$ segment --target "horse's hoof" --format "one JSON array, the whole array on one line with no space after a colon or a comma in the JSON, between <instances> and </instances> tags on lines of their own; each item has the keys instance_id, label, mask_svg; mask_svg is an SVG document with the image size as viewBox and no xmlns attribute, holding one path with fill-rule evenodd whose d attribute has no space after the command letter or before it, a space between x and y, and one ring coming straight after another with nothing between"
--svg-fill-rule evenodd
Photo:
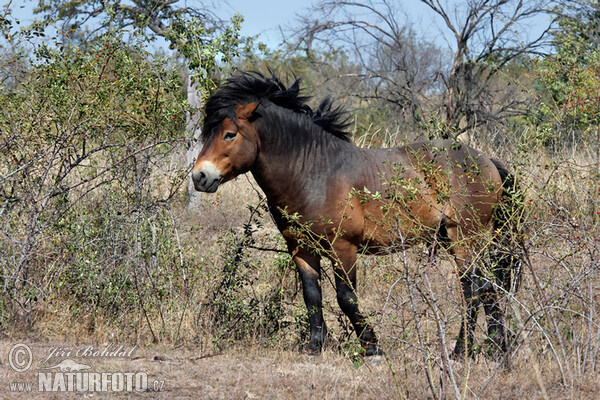
<instances>
[{"instance_id":1,"label":"horse's hoof","mask_svg":"<svg viewBox=\"0 0 600 400\"><path fill-rule=\"evenodd\" d=\"M306 345L301 349L301 353L306 355L313 356L317 356L321 354L322 350L322 346L317 344L311 343L310 343Z\"/></svg>"},{"instance_id":2,"label":"horse's hoof","mask_svg":"<svg viewBox=\"0 0 600 400\"><path fill-rule=\"evenodd\" d=\"M372 343L368 345L366 349L365 356L370 357L378 356L382 356L383 352L380 347L376 344Z\"/></svg>"},{"instance_id":3,"label":"horse's hoof","mask_svg":"<svg viewBox=\"0 0 600 400\"><path fill-rule=\"evenodd\" d=\"M464 350L463 352L459 352L455 351L449 354L449 360L452 362L460 363L461 364L465 362L466 360Z\"/></svg>"},{"instance_id":4,"label":"horse's hoof","mask_svg":"<svg viewBox=\"0 0 600 400\"><path fill-rule=\"evenodd\" d=\"M464 343L457 343L457 344L454 350L450 355L450 359L457 362L462 363L463 363L468 359L473 359L474 357L473 352L468 349L465 349L465 347Z\"/></svg>"},{"instance_id":5,"label":"horse's hoof","mask_svg":"<svg viewBox=\"0 0 600 400\"><path fill-rule=\"evenodd\" d=\"M496 361L498 362L504 359L507 352L506 349L498 347L493 347L487 350L487 358L491 359L492 361Z\"/></svg>"}]
</instances>

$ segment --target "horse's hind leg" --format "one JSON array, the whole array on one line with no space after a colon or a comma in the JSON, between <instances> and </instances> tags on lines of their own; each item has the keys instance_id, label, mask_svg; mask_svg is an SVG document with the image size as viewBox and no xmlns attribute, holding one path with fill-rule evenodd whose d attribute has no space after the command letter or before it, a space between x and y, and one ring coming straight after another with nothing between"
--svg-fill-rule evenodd
<instances>
[{"instance_id":1,"label":"horse's hind leg","mask_svg":"<svg viewBox=\"0 0 600 400\"><path fill-rule=\"evenodd\" d=\"M499 304L499 297L496 289L490 281L484 278L484 284L482 290L481 297L487 317L488 335L494 346L502 352L506 352L506 345L503 321L503 312Z\"/></svg>"},{"instance_id":2,"label":"horse's hind leg","mask_svg":"<svg viewBox=\"0 0 600 400\"><path fill-rule=\"evenodd\" d=\"M488 336L495 346L504 352L506 348L504 337L503 313L499 305L497 292L492 282L482 274L479 268L472 266L461 278L461 284L465 299L466 307L465 316L463 320L455 350L456 355L464 354L466 344L468 356L472 356L472 349L477 317L477 309L482 303L487 317ZM465 326L466 328L466 339L465 336Z\"/></svg>"},{"instance_id":3,"label":"horse's hind leg","mask_svg":"<svg viewBox=\"0 0 600 400\"><path fill-rule=\"evenodd\" d=\"M478 308L481 302L479 295L480 280L471 255L467 246L457 240L458 236L458 230L455 226L448 230L449 237L453 243L448 249L454 257L459 274L464 304L464 315L463 313L458 338L454 350L454 354L456 358L460 359L466 355L470 357L473 355L474 332L477 320L477 316Z\"/></svg>"},{"instance_id":4,"label":"horse's hind leg","mask_svg":"<svg viewBox=\"0 0 600 400\"><path fill-rule=\"evenodd\" d=\"M356 291L356 268L355 264L356 258L356 249L351 246L346 247L344 246L343 250L336 250L337 259L331 259L334 265L337 299L339 305L341 309L349 318L354 328L361 345L365 348L367 356L380 355L382 353L378 343L377 337L373 329L366 318L360 313Z\"/></svg>"},{"instance_id":5,"label":"horse's hind leg","mask_svg":"<svg viewBox=\"0 0 600 400\"><path fill-rule=\"evenodd\" d=\"M498 293L511 292L516 290L519 282L520 264L520 260L514 253L515 249L508 248L509 252L503 249L499 249L491 253L491 263L493 270L493 275L498 286L490 284L490 288L483 293L482 299L486 313L488 317L488 336L498 350L504 353L507 349L507 332L510 336L510 329L505 323L504 313L499 301L502 295Z\"/></svg>"},{"instance_id":6,"label":"horse's hind leg","mask_svg":"<svg viewBox=\"0 0 600 400\"><path fill-rule=\"evenodd\" d=\"M308 311L310 327L310 338L309 342L304 349L308 354L316 354L321 352L327 335L327 330L322 311L322 294L319 282L320 276L320 258L309 253L299 252L293 256L293 258L298 270L302 284L303 296L306 307Z\"/></svg>"},{"instance_id":7,"label":"horse's hind leg","mask_svg":"<svg viewBox=\"0 0 600 400\"><path fill-rule=\"evenodd\" d=\"M473 355L474 332L477 319L477 313L480 302L478 286L479 280L475 275L475 271L466 271L460 278L461 285L465 303L465 312L463 316L459 333L454 352L457 357L462 357L466 354L469 357Z\"/></svg>"}]
</instances>

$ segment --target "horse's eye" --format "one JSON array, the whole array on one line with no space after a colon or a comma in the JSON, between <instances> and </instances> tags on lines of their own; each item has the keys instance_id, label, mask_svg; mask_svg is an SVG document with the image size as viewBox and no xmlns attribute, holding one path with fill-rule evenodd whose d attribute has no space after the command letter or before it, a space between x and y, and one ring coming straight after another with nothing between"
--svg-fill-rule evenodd
<instances>
[{"instance_id":1,"label":"horse's eye","mask_svg":"<svg viewBox=\"0 0 600 400\"><path fill-rule=\"evenodd\" d=\"M233 132L226 132L224 136L224 140L228 141L232 141L237 137L237 133Z\"/></svg>"}]
</instances>

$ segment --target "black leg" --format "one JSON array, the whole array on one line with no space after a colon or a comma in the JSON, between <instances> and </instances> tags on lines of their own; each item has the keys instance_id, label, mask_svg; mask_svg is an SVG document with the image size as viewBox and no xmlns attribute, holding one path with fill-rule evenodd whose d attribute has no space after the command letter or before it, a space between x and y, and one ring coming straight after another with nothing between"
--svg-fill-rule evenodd
<instances>
[{"instance_id":1,"label":"black leg","mask_svg":"<svg viewBox=\"0 0 600 400\"><path fill-rule=\"evenodd\" d=\"M476 268L471 272L461 278L461 282L466 304L466 311L459 334L459 338L455 350L455 354L460 356L465 350L465 344L467 347L467 355L472 356L472 349L477 316L477 309L482 303L487 317L488 336L496 348L502 351L506 351L506 345L503 321L503 313L499 305L497 292L490 280L483 276L480 270ZM465 336L465 326L467 331Z\"/></svg>"},{"instance_id":2,"label":"black leg","mask_svg":"<svg viewBox=\"0 0 600 400\"><path fill-rule=\"evenodd\" d=\"M322 311L322 299L321 288L319 283L320 275L320 259L312 255L295 255L294 259L302 282L303 296L308 313L310 326L310 339L304 350L310 354L316 354L320 353L325 343L327 334L327 330Z\"/></svg>"},{"instance_id":3,"label":"black leg","mask_svg":"<svg viewBox=\"0 0 600 400\"><path fill-rule=\"evenodd\" d=\"M355 292L356 284L356 277L353 273L349 280L347 276L341 276L336 272L336 282L337 300L341 309L349 318L354 328L361 345L365 348L367 356L380 355L382 354L381 350L378 345L377 337L373 329L369 324L367 320L360 312L358 304L358 300Z\"/></svg>"},{"instance_id":4,"label":"black leg","mask_svg":"<svg viewBox=\"0 0 600 400\"><path fill-rule=\"evenodd\" d=\"M479 291L479 285L480 281L476 275L475 271L471 272L468 272L460 278L465 302L465 313L461 325L458 338L454 352L457 357L461 357L466 353L469 357L473 356L474 331L476 324L478 308L480 304Z\"/></svg>"},{"instance_id":5,"label":"black leg","mask_svg":"<svg viewBox=\"0 0 600 400\"><path fill-rule=\"evenodd\" d=\"M498 294L491 282L487 281L482 290L481 297L487 317L488 332L488 336L498 351L505 352L506 350L506 345L503 321L503 313L500 307Z\"/></svg>"}]
</instances>

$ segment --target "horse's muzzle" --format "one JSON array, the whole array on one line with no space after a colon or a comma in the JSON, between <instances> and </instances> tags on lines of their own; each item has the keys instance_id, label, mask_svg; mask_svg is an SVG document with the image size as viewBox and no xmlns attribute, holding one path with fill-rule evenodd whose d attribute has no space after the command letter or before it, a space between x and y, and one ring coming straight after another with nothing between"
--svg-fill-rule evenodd
<instances>
[{"instance_id":1,"label":"horse's muzzle","mask_svg":"<svg viewBox=\"0 0 600 400\"><path fill-rule=\"evenodd\" d=\"M194 183L194 186L197 191L204 192L213 193L217 190L221 180L221 174L214 164L207 162L201 164L200 168L195 168L192 172L192 179Z\"/></svg>"}]
</instances>

